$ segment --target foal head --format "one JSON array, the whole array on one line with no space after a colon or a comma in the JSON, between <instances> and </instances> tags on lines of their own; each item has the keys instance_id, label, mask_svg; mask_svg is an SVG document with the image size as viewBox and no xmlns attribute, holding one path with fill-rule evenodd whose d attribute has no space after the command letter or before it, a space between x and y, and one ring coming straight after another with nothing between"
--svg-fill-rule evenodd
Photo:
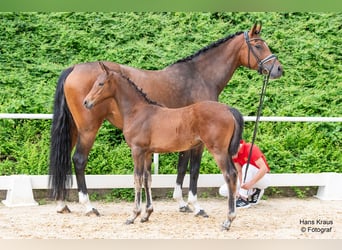
<instances>
[{"instance_id":1,"label":"foal head","mask_svg":"<svg viewBox=\"0 0 342 250\"><path fill-rule=\"evenodd\" d=\"M115 90L115 84L112 82L117 80L117 78L116 74L111 71L101 62L99 62L99 64L103 71L97 78L92 88L85 98L84 101L84 106L89 109L90 109L97 104L105 100L106 99L113 97L113 94Z\"/></svg>"},{"instance_id":2,"label":"foal head","mask_svg":"<svg viewBox=\"0 0 342 250\"><path fill-rule=\"evenodd\" d=\"M260 38L261 24L254 24L250 31L244 32L244 36L245 44L241 48L241 61L243 65L249 68L257 70L261 74L268 74L272 79L281 77L283 73L283 68L275 55L273 55L268 46L264 40Z\"/></svg>"}]
</instances>

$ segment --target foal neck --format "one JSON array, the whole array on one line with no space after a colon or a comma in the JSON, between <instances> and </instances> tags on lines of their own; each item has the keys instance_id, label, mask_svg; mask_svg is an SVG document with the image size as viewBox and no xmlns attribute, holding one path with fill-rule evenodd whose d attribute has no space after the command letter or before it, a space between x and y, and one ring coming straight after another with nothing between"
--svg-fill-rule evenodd
<instances>
[{"instance_id":1,"label":"foal neck","mask_svg":"<svg viewBox=\"0 0 342 250\"><path fill-rule=\"evenodd\" d=\"M116 85L116 89L115 93L114 98L117 102L118 105L122 111L123 112L131 111L134 107L149 105L161 106L156 102L148 98L148 96L144 93L142 89L137 86L134 82L127 77L123 75L119 74L116 74L117 80L113 81Z\"/></svg>"}]
</instances>

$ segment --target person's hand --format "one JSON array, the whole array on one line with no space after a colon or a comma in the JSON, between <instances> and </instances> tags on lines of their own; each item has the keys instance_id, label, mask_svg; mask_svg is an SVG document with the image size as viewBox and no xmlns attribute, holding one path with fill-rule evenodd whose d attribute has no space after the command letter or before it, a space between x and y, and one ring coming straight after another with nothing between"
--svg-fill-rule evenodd
<instances>
[{"instance_id":1,"label":"person's hand","mask_svg":"<svg viewBox=\"0 0 342 250\"><path fill-rule=\"evenodd\" d=\"M253 186L254 185L250 182L245 182L247 183L243 183L241 186L242 189L248 190L252 188Z\"/></svg>"}]
</instances>

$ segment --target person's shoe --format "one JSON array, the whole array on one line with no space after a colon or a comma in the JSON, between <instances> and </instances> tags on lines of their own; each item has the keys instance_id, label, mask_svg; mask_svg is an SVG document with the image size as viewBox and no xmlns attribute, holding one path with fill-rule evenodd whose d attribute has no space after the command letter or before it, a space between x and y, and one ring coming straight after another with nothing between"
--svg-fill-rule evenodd
<instances>
[{"instance_id":1,"label":"person's shoe","mask_svg":"<svg viewBox=\"0 0 342 250\"><path fill-rule=\"evenodd\" d=\"M250 206L249 202L241 198L238 198L236 201L236 208L249 208Z\"/></svg>"},{"instance_id":2,"label":"person's shoe","mask_svg":"<svg viewBox=\"0 0 342 250\"><path fill-rule=\"evenodd\" d=\"M261 199L261 198L264 193L264 189L260 189L256 188L255 192L251 195L251 200L249 202L253 205L254 205L258 204Z\"/></svg>"}]
</instances>

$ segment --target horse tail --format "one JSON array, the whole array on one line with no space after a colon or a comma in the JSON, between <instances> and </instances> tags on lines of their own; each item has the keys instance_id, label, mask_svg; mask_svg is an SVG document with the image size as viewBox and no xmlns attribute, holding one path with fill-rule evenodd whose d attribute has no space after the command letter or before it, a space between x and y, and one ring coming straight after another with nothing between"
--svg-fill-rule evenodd
<instances>
[{"instance_id":1,"label":"horse tail","mask_svg":"<svg viewBox=\"0 0 342 250\"><path fill-rule=\"evenodd\" d=\"M51 198L58 200L65 200L67 193L67 189L72 186L71 154L72 146L72 128L75 124L66 102L64 91L64 84L66 79L73 69L73 67L69 67L62 72L58 80L54 100L54 109L51 129L50 148L49 178L49 187L51 191Z\"/></svg>"},{"instance_id":2,"label":"horse tail","mask_svg":"<svg viewBox=\"0 0 342 250\"><path fill-rule=\"evenodd\" d=\"M236 154L238 151L241 138L242 140L242 135L244 127L244 120L242 115L239 110L235 109L237 108L229 107L230 112L233 114L235 122L235 127L232 139L231 139L228 150L229 154L232 156Z\"/></svg>"}]
</instances>

